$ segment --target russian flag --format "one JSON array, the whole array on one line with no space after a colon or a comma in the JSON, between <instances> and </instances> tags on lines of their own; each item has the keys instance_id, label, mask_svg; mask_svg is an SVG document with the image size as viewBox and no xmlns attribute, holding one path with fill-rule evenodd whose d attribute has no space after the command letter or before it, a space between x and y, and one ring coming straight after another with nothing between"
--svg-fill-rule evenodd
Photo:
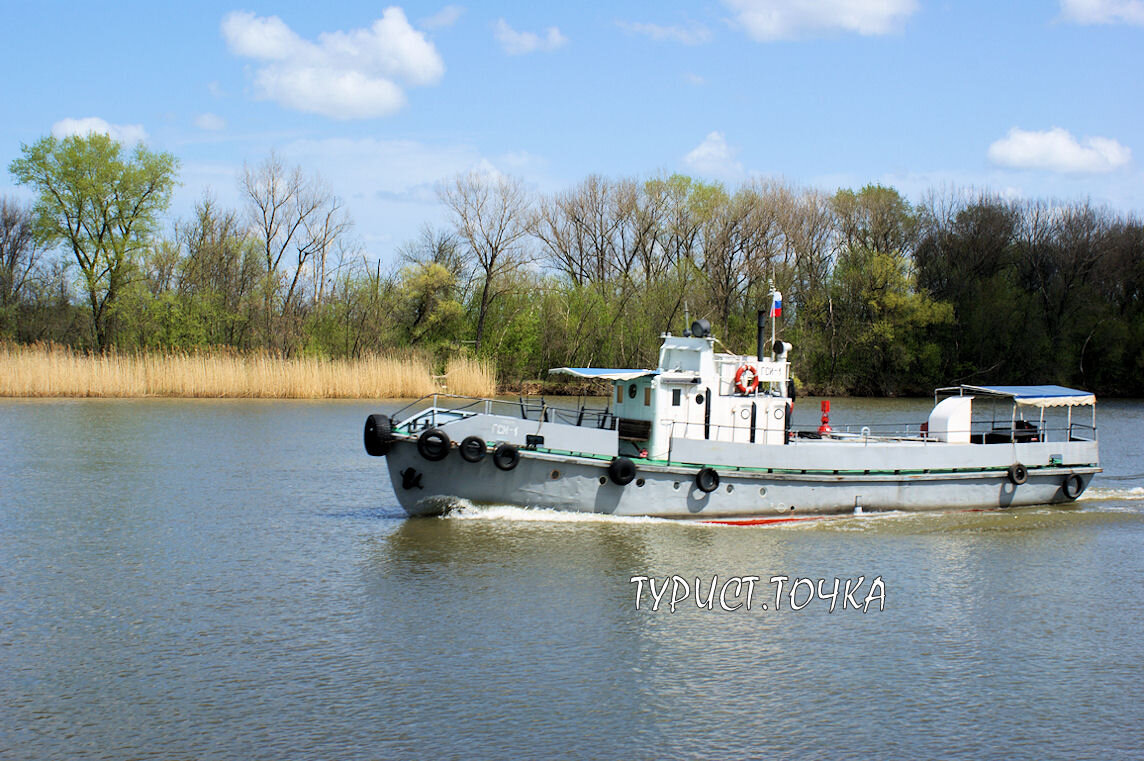
<instances>
[{"instance_id":1,"label":"russian flag","mask_svg":"<svg viewBox=\"0 0 1144 761\"><path fill-rule=\"evenodd\" d=\"M773 294L773 302L771 312L771 316L774 317L781 316L782 310L782 296L780 292L776 291Z\"/></svg>"}]
</instances>

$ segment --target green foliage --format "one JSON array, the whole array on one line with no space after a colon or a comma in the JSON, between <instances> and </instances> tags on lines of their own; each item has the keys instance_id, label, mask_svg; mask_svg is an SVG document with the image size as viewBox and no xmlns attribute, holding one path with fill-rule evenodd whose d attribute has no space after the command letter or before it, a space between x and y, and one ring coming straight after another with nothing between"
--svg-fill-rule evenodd
<instances>
[{"instance_id":1,"label":"green foliage","mask_svg":"<svg viewBox=\"0 0 1144 761\"><path fill-rule=\"evenodd\" d=\"M227 347L326 357L383 353L413 347L446 362L460 352L494 360L502 383L541 379L549 368L566 365L652 367L664 332L681 333L692 319L707 318L726 351L754 354L757 311L769 307L771 281L785 294L779 334L796 346L791 360L805 392L914 395L954 382L1054 382L1121 394L1144 394L1144 225L1086 205L1013 204L990 198L934 200L915 208L894 189L876 185L829 195L754 182L734 189L680 175L614 181L594 176L561 194L533 199L520 183L466 175L440 191L453 216L450 228L426 230L398 250L399 264L387 270L344 240L336 197L306 195L311 186L297 169L288 178L299 199L310 197L315 230L289 244L205 198L169 239L156 236L174 179L175 159L138 148L130 156L104 136L40 140L11 165L18 181L40 192L34 219L39 240L66 244L64 259L19 259L21 279L1 276L0 333L19 341L54 340L80 347L161 350ZM265 174L247 177L249 188L267 190ZM278 196L251 195L270 204Z\"/></svg>"},{"instance_id":2,"label":"green foliage","mask_svg":"<svg viewBox=\"0 0 1144 761\"><path fill-rule=\"evenodd\" d=\"M455 274L441 264L434 261L406 266L400 274L400 282L396 296L401 329L409 345L433 347L456 344L460 340L464 326L464 308L457 299L457 286Z\"/></svg>"},{"instance_id":3,"label":"green foliage","mask_svg":"<svg viewBox=\"0 0 1144 761\"><path fill-rule=\"evenodd\" d=\"M37 236L46 243L66 245L76 259L91 308L94 346L99 350L109 345L114 327L115 301L121 290L129 283L138 253L145 247L169 203L174 184L178 162L171 154L150 152L140 143L128 156L121 145L106 135L92 134L65 138L45 137L30 146L21 145L23 157L12 162L10 169L19 184L31 186L39 194L35 206Z\"/></svg>"}]
</instances>

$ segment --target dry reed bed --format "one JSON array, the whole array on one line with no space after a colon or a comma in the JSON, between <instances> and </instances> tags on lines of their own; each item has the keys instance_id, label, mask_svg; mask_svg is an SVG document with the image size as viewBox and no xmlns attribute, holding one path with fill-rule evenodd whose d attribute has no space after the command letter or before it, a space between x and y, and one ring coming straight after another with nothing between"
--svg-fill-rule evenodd
<instances>
[{"instance_id":1,"label":"dry reed bed","mask_svg":"<svg viewBox=\"0 0 1144 761\"><path fill-rule=\"evenodd\" d=\"M157 397L244 398L413 398L441 391L462 395L491 396L496 392L495 371L489 362L460 358L451 361L444 376L434 376L430 360L422 357L374 357L341 360L283 359L257 355L247 356L160 354L89 356L59 348L0 346L0 397Z\"/></svg>"}]
</instances>

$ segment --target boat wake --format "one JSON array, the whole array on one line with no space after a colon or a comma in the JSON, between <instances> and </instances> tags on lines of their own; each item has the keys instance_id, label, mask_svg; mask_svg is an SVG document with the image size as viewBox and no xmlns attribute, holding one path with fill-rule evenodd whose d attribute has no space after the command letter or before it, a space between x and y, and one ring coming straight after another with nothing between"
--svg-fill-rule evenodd
<instances>
[{"instance_id":1,"label":"boat wake","mask_svg":"<svg viewBox=\"0 0 1144 761\"><path fill-rule=\"evenodd\" d=\"M1144 487L1137 487L1122 489L1091 487L1079 497L1078 502L1089 502L1098 501L1102 502L1123 501L1144 501Z\"/></svg>"},{"instance_id":2,"label":"boat wake","mask_svg":"<svg viewBox=\"0 0 1144 761\"><path fill-rule=\"evenodd\" d=\"M678 520L640 516L618 516L600 513L575 512L544 508L526 508L508 505L479 505L463 500L458 500L455 506L439 517L444 520L532 522L591 523L645 524L650 523L679 523Z\"/></svg>"},{"instance_id":3,"label":"boat wake","mask_svg":"<svg viewBox=\"0 0 1144 761\"><path fill-rule=\"evenodd\" d=\"M711 521L573 512L546 508L525 508L507 505L480 505L461 500L438 520L554 524L654 525L721 530L753 527L771 530L814 531L855 531L916 529L920 526L948 530L952 524L968 529L978 528L1001 519L1007 523L1014 518L1021 520L1024 526L1047 520L1051 526L1060 521L1072 521L1085 515L1093 517L1103 514L1137 513L1144 505L1144 487L1124 490L1090 490L1077 501L1091 503L1076 507L1046 506L1008 510L925 512L888 511L875 513L834 515L807 520L776 523L772 521Z\"/></svg>"}]
</instances>

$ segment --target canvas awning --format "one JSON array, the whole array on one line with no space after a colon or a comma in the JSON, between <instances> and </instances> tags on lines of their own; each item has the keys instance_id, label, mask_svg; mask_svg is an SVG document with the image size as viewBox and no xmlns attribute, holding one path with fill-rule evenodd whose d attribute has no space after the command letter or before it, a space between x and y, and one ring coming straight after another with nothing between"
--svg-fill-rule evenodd
<instances>
[{"instance_id":1,"label":"canvas awning","mask_svg":"<svg viewBox=\"0 0 1144 761\"><path fill-rule=\"evenodd\" d=\"M1053 407L1095 405L1095 396L1089 392L1053 385L1003 386L964 386L944 389L940 391L1010 398L1017 404L1042 408Z\"/></svg>"},{"instance_id":2,"label":"canvas awning","mask_svg":"<svg viewBox=\"0 0 1144 761\"><path fill-rule=\"evenodd\" d=\"M589 379L611 381L625 381L645 377L657 375L659 371L655 370L637 369L595 368L579 368L562 367L558 368L552 368L547 372L566 374Z\"/></svg>"}]
</instances>

